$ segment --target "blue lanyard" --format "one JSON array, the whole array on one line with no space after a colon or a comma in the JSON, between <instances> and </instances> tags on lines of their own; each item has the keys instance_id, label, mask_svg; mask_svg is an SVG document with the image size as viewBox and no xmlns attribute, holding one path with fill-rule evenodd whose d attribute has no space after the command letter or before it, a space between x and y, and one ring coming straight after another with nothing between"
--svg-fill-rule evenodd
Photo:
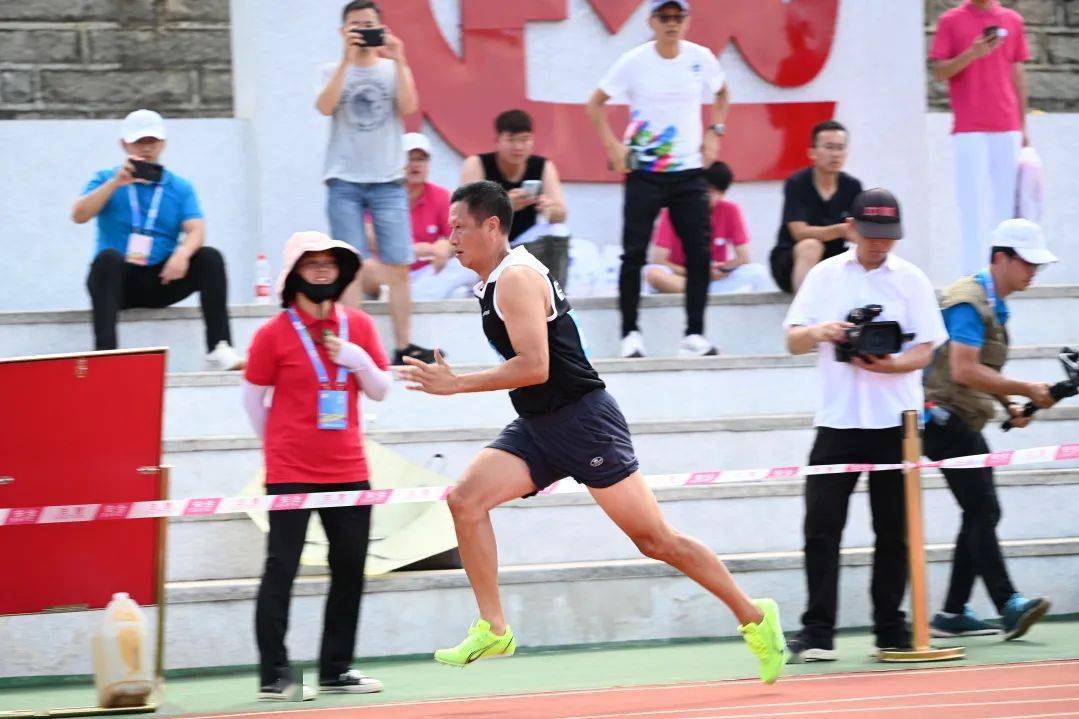
<instances>
[{"instance_id":1,"label":"blue lanyard","mask_svg":"<svg viewBox=\"0 0 1079 719\"><path fill-rule=\"evenodd\" d=\"M330 381L325 367L317 353L313 342L303 323L295 309L291 307L288 310L291 322L303 345L319 380L320 386L328 386L331 390L338 386L345 387L348 370L343 366L338 366L338 372L335 385L330 387ZM347 342L349 337L347 320L338 309L337 314L339 325L339 335L342 341Z\"/></svg>"},{"instance_id":2,"label":"blue lanyard","mask_svg":"<svg viewBox=\"0 0 1079 719\"><path fill-rule=\"evenodd\" d=\"M995 289L995 283L990 269L986 269L984 274L986 279L985 286L988 302L994 314L996 314L998 298Z\"/></svg>"},{"instance_id":3,"label":"blue lanyard","mask_svg":"<svg viewBox=\"0 0 1079 719\"><path fill-rule=\"evenodd\" d=\"M163 193L163 185L157 184L151 200L151 204L144 225L139 205L136 191L134 185L128 185L128 196L131 209L132 229L140 234L147 234L151 232L156 221Z\"/></svg>"}]
</instances>

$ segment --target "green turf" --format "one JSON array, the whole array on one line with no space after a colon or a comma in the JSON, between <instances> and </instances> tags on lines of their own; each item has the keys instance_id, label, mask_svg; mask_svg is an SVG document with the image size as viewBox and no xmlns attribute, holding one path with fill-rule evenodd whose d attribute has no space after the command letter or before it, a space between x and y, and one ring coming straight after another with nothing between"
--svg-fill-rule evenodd
<instances>
[{"instance_id":1,"label":"green turf","mask_svg":"<svg viewBox=\"0 0 1079 719\"><path fill-rule=\"evenodd\" d=\"M361 705L386 702L532 692L755 677L755 662L740 640L720 640L525 652L506 660L479 662L464 669L451 669L425 659L368 661L359 667L382 680L387 688L382 694L362 696L328 696L303 704L303 708ZM254 671L236 673L173 678L168 681L166 698L160 714L219 713L300 708L296 703L260 704L253 701L257 683ZM997 637L976 637L960 642L968 648L968 659L945 664L951 666L1079 658L1079 619L1039 623L1024 640L1004 643ZM95 697L88 683L21 688L8 684L0 694L0 711L25 710L92 705ZM868 657L872 644L871 634L842 634L837 641L841 661L789 666L786 675L895 670L906 666L879 664ZM937 639L937 647L960 643ZM308 682L315 679L313 669L306 672Z\"/></svg>"}]
</instances>

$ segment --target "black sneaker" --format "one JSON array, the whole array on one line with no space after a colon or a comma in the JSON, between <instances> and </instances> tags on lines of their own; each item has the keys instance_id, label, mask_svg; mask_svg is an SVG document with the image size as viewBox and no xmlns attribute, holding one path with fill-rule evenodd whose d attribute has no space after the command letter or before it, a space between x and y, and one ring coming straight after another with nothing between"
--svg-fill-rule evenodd
<instances>
[{"instance_id":1,"label":"black sneaker","mask_svg":"<svg viewBox=\"0 0 1079 719\"><path fill-rule=\"evenodd\" d=\"M874 647L870 654L871 658L880 659L882 652L907 651L912 651L913 647L911 635L909 634L890 637L877 637Z\"/></svg>"},{"instance_id":2,"label":"black sneaker","mask_svg":"<svg viewBox=\"0 0 1079 719\"><path fill-rule=\"evenodd\" d=\"M788 663L798 663L818 661L836 661L839 657L833 645L810 641L804 634L799 633L787 641L787 647L790 655Z\"/></svg>"},{"instance_id":3,"label":"black sneaker","mask_svg":"<svg viewBox=\"0 0 1079 719\"><path fill-rule=\"evenodd\" d=\"M403 349L395 350L393 364L396 365L404 365L403 357L410 357L428 364L432 364L436 362L434 350L418 346L410 343ZM443 357L447 356L445 352L440 350Z\"/></svg>"},{"instance_id":4,"label":"black sneaker","mask_svg":"<svg viewBox=\"0 0 1079 719\"><path fill-rule=\"evenodd\" d=\"M258 694L258 701L307 701L314 700L317 696L317 692L312 688L304 684L297 684L285 678L279 678L274 683L262 686Z\"/></svg>"},{"instance_id":5,"label":"black sneaker","mask_svg":"<svg viewBox=\"0 0 1079 719\"><path fill-rule=\"evenodd\" d=\"M342 693L357 694L376 693L382 691L383 685L381 681L367 676L355 669L351 669L334 679L329 680L321 679L319 685L320 693Z\"/></svg>"}]
</instances>

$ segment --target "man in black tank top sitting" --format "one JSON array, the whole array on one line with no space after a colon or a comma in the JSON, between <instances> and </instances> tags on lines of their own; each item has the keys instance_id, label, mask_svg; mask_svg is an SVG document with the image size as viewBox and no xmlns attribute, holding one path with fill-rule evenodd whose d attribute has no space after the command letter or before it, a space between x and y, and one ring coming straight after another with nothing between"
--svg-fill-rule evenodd
<instances>
[{"instance_id":1,"label":"man in black tank top sitting","mask_svg":"<svg viewBox=\"0 0 1079 719\"><path fill-rule=\"evenodd\" d=\"M462 167L461 185L486 179L498 183L509 194L514 212L509 238L511 248L522 245L548 268L552 277L562 286L566 284L569 256L569 232L563 225L567 213L560 178L554 162L533 153L535 141L532 118L523 110L507 110L495 119L496 151L467 157Z\"/></svg>"},{"instance_id":2,"label":"man in black tank top sitting","mask_svg":"<svg viewBox=\"0 0 1079 719\"><path fill-rule=\"evenodd\" d=\"M512 655L517 641L505 619L499 593L496 540L488 512L502 503L533 494L568 476L585 485L605 513L631 538L643 554L677 568L723 601L738 619L747 644L760 661L760 677L767 683L775 682L787 658L775 600L750 600L714 553L699 541L676 532L665 520L653 494L639 470L626 420L587 358L571 308L559 284L550 277L546 268L522 249L508 250L507 237L512 215L511 200L504 190L494 182L482 181L461 187L452 196L450 213L451 243L458 261L481 276L475 290L480 303L484 335L505 361L493 369L457 375L436 349L436 363L430 365L408 357L400 374L411 389L436 395L507 390L519 417L475 457L448 497L464 566L481 614L459 646L435 651L437 662L462 667L478 659Z\"/></svg>"}]
</instances>

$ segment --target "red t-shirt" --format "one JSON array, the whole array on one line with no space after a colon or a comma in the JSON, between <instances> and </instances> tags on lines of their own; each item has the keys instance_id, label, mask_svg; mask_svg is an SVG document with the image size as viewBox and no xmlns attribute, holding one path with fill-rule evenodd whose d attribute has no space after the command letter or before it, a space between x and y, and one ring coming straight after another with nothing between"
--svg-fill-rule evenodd
<instances>
[{"instance_id":1,"label":"red t-shirt","mask_svg":"<svg viewBox=\"0 0 1079 719\"><path fill-rule=\"evenodd\" d=\"M712 211L712 258L713 262L726 263L731 258L727 248L748 244L748 239L744 219L738 205L730 201L724 199L719 201ZM655 246L668 249L670 253L667 262L685 267L685 257L681 241L676 233L666 208L660 216L653 240Z\"/></svg>"},{"instance_id":2,"label":"red t-shirt","mask_svg":"<svg viewBox=\"0 0 1079 719\"><path fill-rule=\"evenodd\" d=\"M1030 56L1022 17L1015 11L1002 7L994 0L986 10L979 10L968 0L964 4L941 14L930 54L932 60L949 60L963 53L986 28L994 25L1006 29L1008 34L998 46L986 56L975 60L949 80L949 92L954 119L953 133L1021 131L1020 103L1012 78L1012 66L1016 63L1030 61Z\"/></svg>"},{"instance_id":3,"label":"red t-shirt","mask_svg":"<svg viewBox=\"0 0 1079 719\"><path fill-rule=\"evenodd\" d=\"M267 484L292 483L310 483L327 484L366 481L369 476L360 430L360 412L359 384L354 374L349 371L346 382L348 417L346 430L319 430L317 424L319 382L315 371L287 312L281 312L258 330L249 348L245 379L252 384L273 387L273 395L265 426L264 447ZM380 369L386 370L388 363L373 321L365 312L338 305L348 319L349 341L363 348ZM320 340L325 329L340 335L336 311L328 319L319 320L296 308L301 319L313 338ZM336 380L337 366L331 363L325 346L320 341L314 346L332 382Z\"/></svg>"},{"instance_id":4,"label":"red t-shirt","mask_svg":"<svg viewBox=\"0 0 1079 719\"><path fill-rule=\"evenodd\" d=\"M447 189L426 182L423 191L411 208L412 237L414 243L432 243L440 239L448 239L452 231L448 219L451 194ZM416 270L428 265L431 261L420 259L413 263L410 270Z\"/></svg>"}]
</instances>

